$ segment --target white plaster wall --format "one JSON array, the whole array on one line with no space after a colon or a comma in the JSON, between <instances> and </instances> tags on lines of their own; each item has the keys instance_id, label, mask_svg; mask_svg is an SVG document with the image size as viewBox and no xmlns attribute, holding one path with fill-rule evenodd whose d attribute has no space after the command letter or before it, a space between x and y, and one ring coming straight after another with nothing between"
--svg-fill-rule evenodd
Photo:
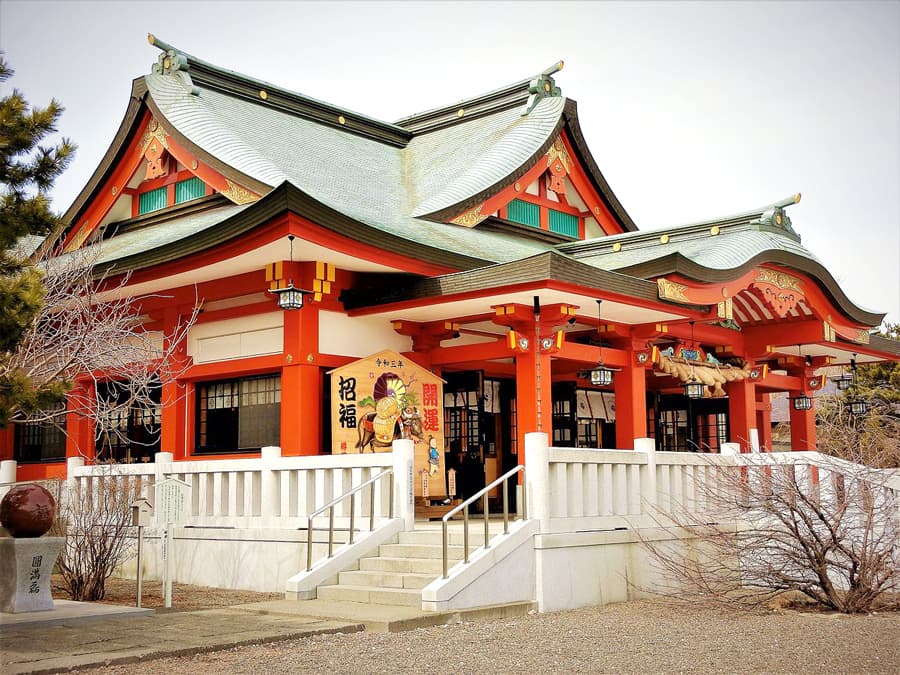
<instances>
[{"instance_id":1,"label":"white plaster wall","mask_svg":"<svg viewBox=\"0 0 900 675\"><path fill-rule=\"evenodd\" d=\"M355 317L351 318L340 312L319 311L319 343L321 352L336 355L362 358L381 350L390 349L399 352L411 351L412 346L411 338L400 335L393 330L390 321L383 318L373 317Z\"/></svg>"},{"instance_id":2,"label":"white plaster wall","mask_svg":"<svg viewBox=\"0 0 900 675\"><path fill-rule=\"evenodd\" d=\"M281 353L283 345L283 315L281 311L200 324L191 327L188 336L188 355L192 357L195 363L203 363L270 354Z\"/></svg>"},{"instance_id":3,"label":"white plaster wall","mask_svg":"<svg viewBox=\"0 0 900 675\"><path fill-rule=\"evenodd\" d=\"M174 537L175 572L174 583L178 583L264 592L284 592L289 578L304 570L306 565L306 531L275 529L241 530L214 528L177 528ZM142 563L144 579L161 580L163 567L160 531L144 536ZM136 558L132 558L116 573L123 578L136 578ZM313 543L313 559L317 560L327 554L327 543ZM343 542L336 540L334 546L339 547Z\"/></svg>"},{"instance_id":4,"label":"white plaster wall","mask_svg":"<svg viewBox=\"0 0 900 675\"><path fill-rule=\"evenodd\" d=\"M535 595L535 558L533 544L538 527L537 520L512 523L509 534L494 536L488 549L479 549L472 553L467 564L460 562L450 569L448 579L438 578L422 590L422 609L430 611L441 611L489 606L515 602L533 602Z\"/></svg>"},{"instance_id":5,"label":"white plaster wall","mask_svg":"<svg viewBox=\"0 0 900 675\"><path fill-rule=\"evenodd\" d=\"M663 576L648 549L633 531L594 532L541 535L535 536L536 596L539 611L543 612L619 602L653 596L649 589L654 588L660 591L674 586L674 580ZM693 555L697 555L696 540L681 538L660 528L642 530L641 536L668 550L684 550L689 547Z\"/></svg>"}]
</instances>

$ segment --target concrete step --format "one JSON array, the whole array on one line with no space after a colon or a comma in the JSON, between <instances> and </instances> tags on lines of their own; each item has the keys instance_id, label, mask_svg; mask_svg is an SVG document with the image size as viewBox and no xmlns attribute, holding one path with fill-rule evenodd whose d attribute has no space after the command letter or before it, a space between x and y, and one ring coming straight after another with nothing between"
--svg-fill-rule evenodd
<instances>
[{"instance_id":1,"label":"concrete step","mask_svg":"<svg viewBox=\"0 0 900 675\"><path fill-rule=\"evenodd\" d=\"M399 537L399 544L430 545L442 545L443 537L441 530L415 530L417 531L400 532ZM484 531L482 522L469 527L469 540L470 550L484 544ZM464 532L460 529L455 529L448 533L449 544L462 547L464 541ZM503 529L502 524L495 525L492 523L489 529L490 538L502 533Z\"/></svg>"},{"instance_id":2,"label":"concrete step","mask_svg":"<svg viewBox=\"0 0 900 675\"><path fill-rule=\"evenodd\" d=\"M442 559L442 546L439 544L384 544L379 547L380 556L404 558L415 558ZM456 560L462 559L463 555L463 546L448 546L448 558Z\"/></svg>"},{"instance_id":3,"label":"concrete step","mask_svg":"<svg viewBox=\"0 0 900 675\"><path fill-rule=\"evenodd\" d=\"M493 606L469 610L453 610L446 612L430 612L421 610L421 606L384 605L314 599L304 601L280 600L244 605L232 609L264 615L306 616L364 624L367 631L384 632L397 632L430 626L451 624L463 621L480 621L492 619L503 619L523 616L535 607L532 602Z\"/></svg>"},{"instance_id":4,"label":"concrete step","mask_svg":"<svg viewBox=\"0 0 900 675\"><path fill-rule=\"evenodd\" d=\"M437 575L442 573L442 560L438 558L413 558L382 556L376 557L360 558L358 568L362 571L378 571L389 572L430 574Z\"/></svg>"},{"instance_id":5,"label":"concrete step","mask_svg":"<svg viewBox=\"0 0 900 675\"><path fill-rule=\"evenodd\" d=\"M339 585L369 586L373 587L419 589L423 588L436 578L437 573L427 574L428 573L408 572L404 573L398 572L356 570L339 573Z\"/></svg>"},{"instance_id":6,"label":"concrete step","mask_svg":"<svg viewBox=\"0 0 900 675\"><path fill-rule=\"evenodd\" d=\"M317 598L321 600L406 606L415 607L421 607L421 589L387 588L341 584L337 585L320 586L317 590Z\"/></svg>"}]
</instances>

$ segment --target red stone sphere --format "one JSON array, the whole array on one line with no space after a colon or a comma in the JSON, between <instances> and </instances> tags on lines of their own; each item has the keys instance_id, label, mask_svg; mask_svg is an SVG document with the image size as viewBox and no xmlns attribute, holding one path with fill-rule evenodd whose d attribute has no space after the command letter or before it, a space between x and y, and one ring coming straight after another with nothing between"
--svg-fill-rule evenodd
<instances>
[{"instance_id":1,"label":"red stone sphere","mask_svg":"<svg viewBox=\"0 0 900 675\"><path fill-rule=\"evenodd\" d=\"M33 484L17 485L10 489L0 502L0 524L7 529L13 538L33 538L42 536L51 528L56 514L56 503L51 493L39 485Z\"/></svg>"}]
</instances>

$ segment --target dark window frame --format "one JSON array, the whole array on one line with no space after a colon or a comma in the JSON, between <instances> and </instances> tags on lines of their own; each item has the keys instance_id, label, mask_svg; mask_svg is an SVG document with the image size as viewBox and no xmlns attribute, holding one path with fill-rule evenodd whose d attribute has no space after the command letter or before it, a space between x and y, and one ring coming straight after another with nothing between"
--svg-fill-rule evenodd
<instances>
[{"instance_id":1,"label":"dark window frame","mask_svg":"<svg viewBox=\"0 0 900 675\"><path fill-rule=\"evenodd\" d=\"M195 441L194 454L200 455L221 454L240 454L260 452L262 447L280 445L281 387L281 373L268 373L253 376L197 382L195 386ZM211 400L217 404L212 407L208 406ZM265 429L260 427L269 424Z\"/></svg>"}]
</instances>

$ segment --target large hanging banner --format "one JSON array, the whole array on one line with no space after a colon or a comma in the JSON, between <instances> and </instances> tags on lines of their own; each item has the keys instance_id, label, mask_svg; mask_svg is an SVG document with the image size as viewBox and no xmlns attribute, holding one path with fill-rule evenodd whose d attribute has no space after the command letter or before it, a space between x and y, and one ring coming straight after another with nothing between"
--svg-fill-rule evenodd
<instances>
[{"instance_id":1,"label":"large hanging banner","mask_svg":"<svg viewBox=\"0 0 900 675\"><path fill-rule=\"evenodd\" d=\"M332 452L336 454L370 452L390 452L392 443L396 438L413 440L415 450L416 496L422 496L422 472L427 473L429 498L446 496L444 463L443 380L395 351L385 350L331 371L332 431Z\"/></svg>"}]
</instances>

